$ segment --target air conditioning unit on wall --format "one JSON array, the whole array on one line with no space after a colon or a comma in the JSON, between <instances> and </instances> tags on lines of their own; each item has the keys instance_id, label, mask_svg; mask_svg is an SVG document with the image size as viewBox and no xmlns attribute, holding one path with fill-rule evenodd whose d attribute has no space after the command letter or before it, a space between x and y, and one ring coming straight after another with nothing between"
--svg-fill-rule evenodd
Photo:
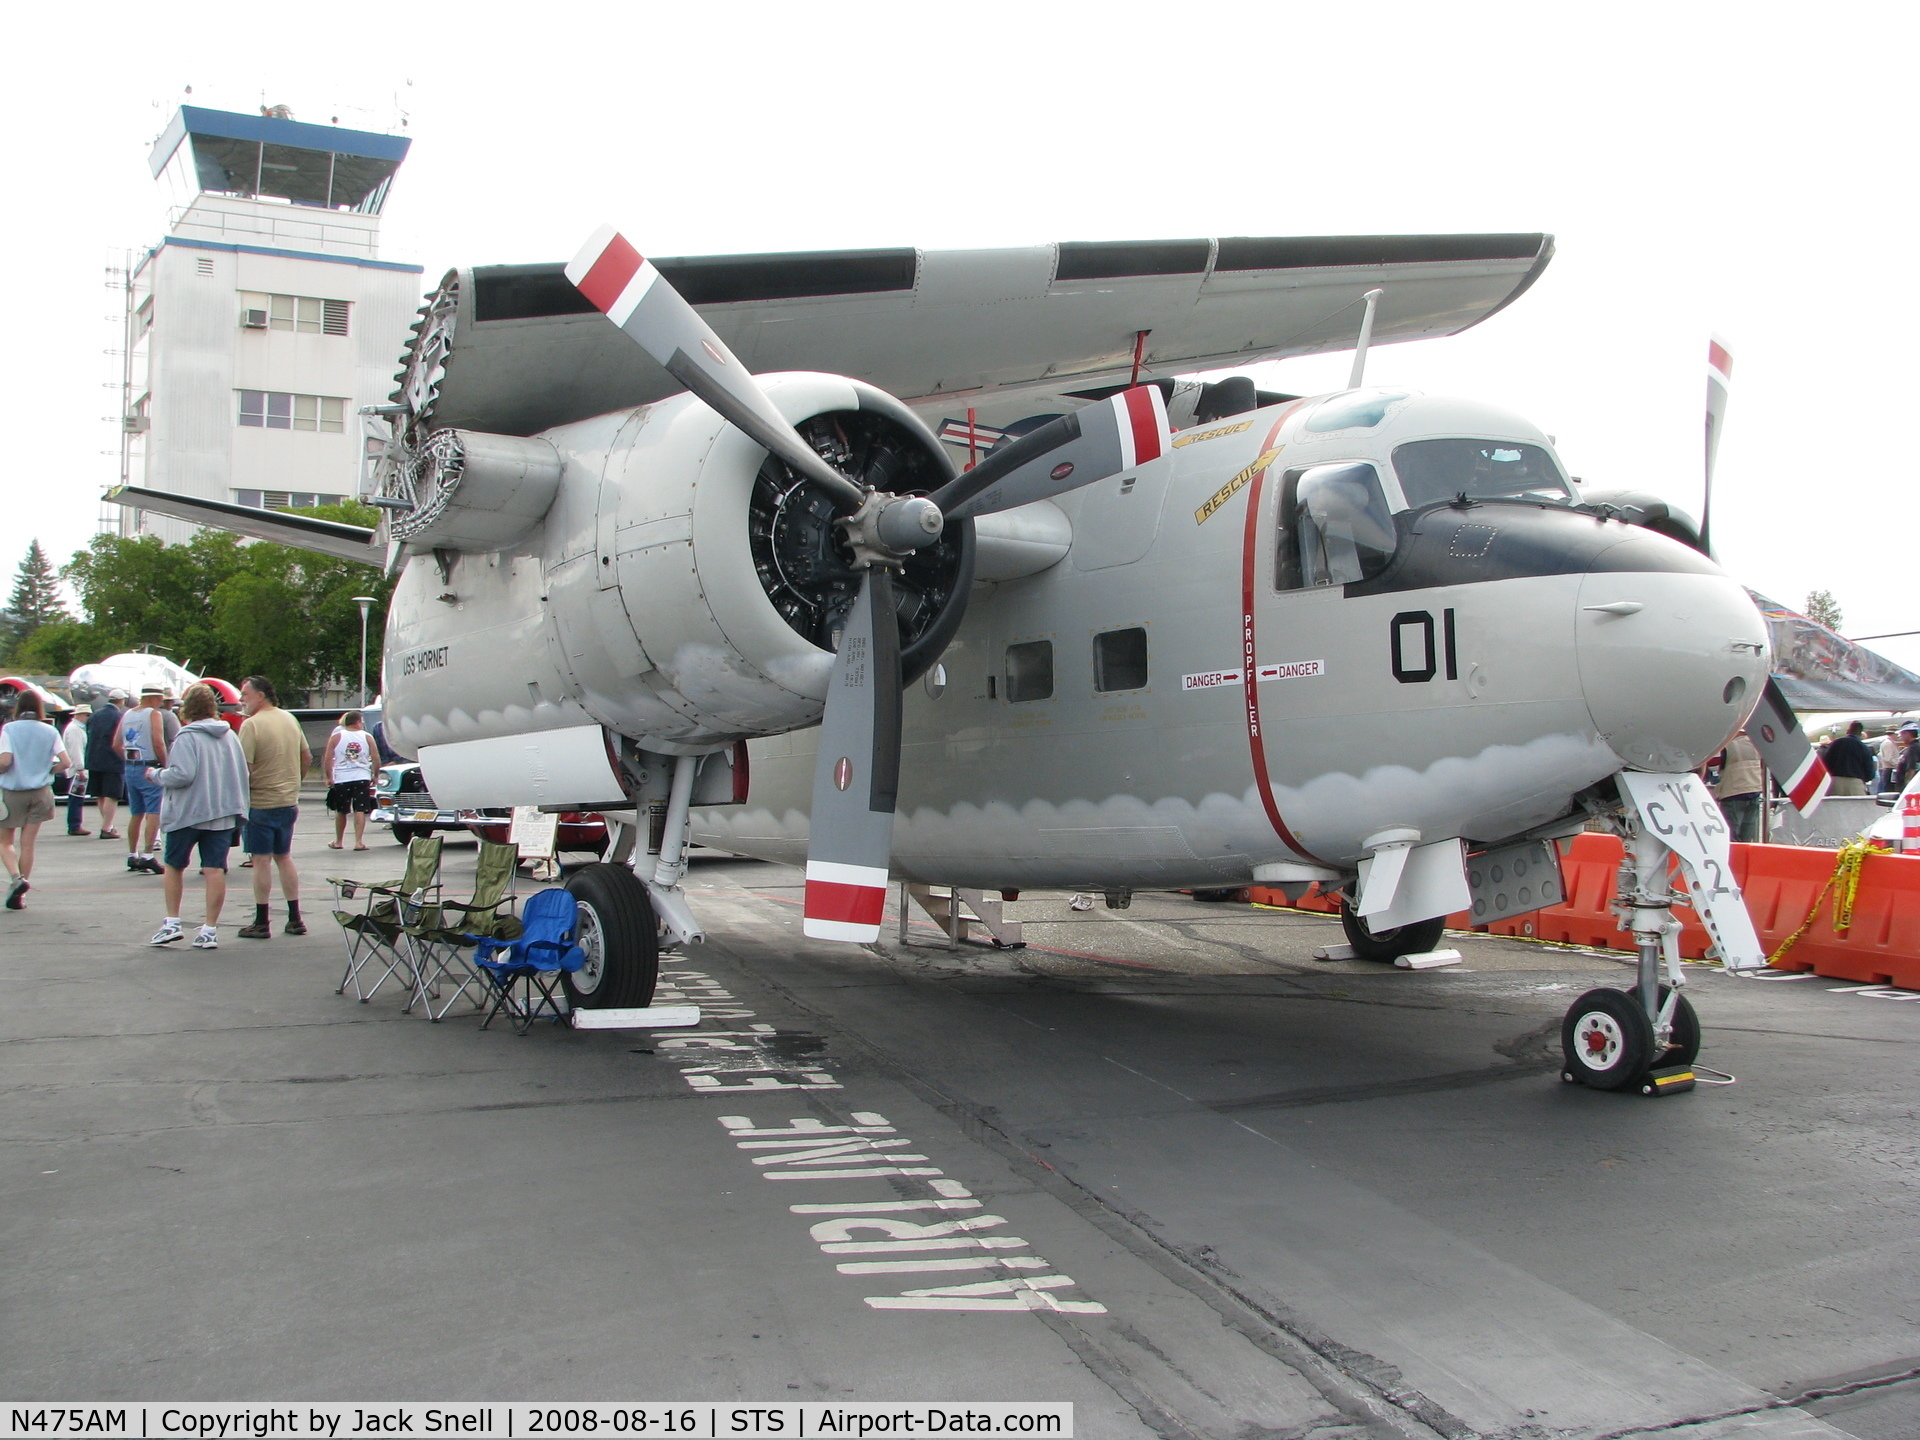
<instances>
[{"instance_id":1,"label":"air conditioning unit on wall","mask_svg":"<svg viewBox=\"0 0 1920 1440\"><path fill-rule=\"evenodd\" d=\"M268 312L264 309L247 309L244 313L243 324L244 328L264 330L268 328Z\"/></svg>"}]
</instances>

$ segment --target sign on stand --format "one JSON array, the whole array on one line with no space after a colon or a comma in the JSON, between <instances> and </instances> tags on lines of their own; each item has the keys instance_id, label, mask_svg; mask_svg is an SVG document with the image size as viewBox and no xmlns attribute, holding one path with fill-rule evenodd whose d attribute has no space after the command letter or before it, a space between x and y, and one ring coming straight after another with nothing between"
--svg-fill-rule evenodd
<instances>
[{"instance_id":1,"label":"sign on stand","mask_svg":"<svg viewBox=\"0 0 1920 1440\"><path fill-rule=\"evenodd\" d=\"M516 806L512 811L508 840L517 846L520 859L537 861L533 871L535 878L551 879L558 873L555 856L559 818L557 814L544 812L534 806Z\"/></svg>"}]
</instances>

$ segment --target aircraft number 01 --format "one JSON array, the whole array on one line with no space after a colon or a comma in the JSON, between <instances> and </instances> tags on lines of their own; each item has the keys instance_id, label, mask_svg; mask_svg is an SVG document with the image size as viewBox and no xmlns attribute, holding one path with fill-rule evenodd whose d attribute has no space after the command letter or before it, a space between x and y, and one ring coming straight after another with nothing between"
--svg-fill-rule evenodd
<instances>
[{"instance_id":1,"label":"aircraft number 01","mask_svg":"<svg viewBox=\"0 0 1920 1440\"><path fill-rule=\"evenodd\" d=\"M1390 658L1393 677L1401 683L1425 683L1435 678L1444 663L1445 679L1456 680L1458 675L1454 608L1442 610L1438 626L1432 613L1424 610L1399 612L1390 622Z\"/></svg>"}]
</instances>

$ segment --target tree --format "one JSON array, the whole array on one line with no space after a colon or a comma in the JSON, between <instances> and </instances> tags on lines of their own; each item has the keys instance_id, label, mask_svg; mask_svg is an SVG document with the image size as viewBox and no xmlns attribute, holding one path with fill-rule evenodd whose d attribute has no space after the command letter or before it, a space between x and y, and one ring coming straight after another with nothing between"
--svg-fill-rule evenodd
<instances>
[{"instance_id":1,"label":"tree","mask_svg":"<svg viewBox=\"0 0 1920 1440\"><path fill-rule=\"evenodd\" d=\"M0 635L0 654L11 654L46 624L72 620L59 596L58 581L52 566L36 537L16 571L16 580L4 621L4 635Z\"/></svg>"},{"instance_id":2,"label":"tree","mask_svg":"<svg viewBox=\"0 0 1920 1440\"><path fill-rule=\"evenodd\" d=\"M360 630L356 593L377 597L368 622L369 675L376 675L390 583L366 565L263 542L244 542L230 533L206 529L184 544L165 546L156 537L99 536L62 571L80 593L87 622L49 627L44 649L56 673L114 652L151 644L198 672L237 680L249 674L266 675L282 690L295 694L358 673ZM357 525L374 526L379 516L369 507L347 504L297 512Z\"/></svg>"},{"instance_id":3,"label":"tree","mask_svg":"<svg viewBox=\"0 0 1920 1440\"><path fill-rule=\"evenodd\" d=\"M1807 617L1837 633L1842 625L1842 611L1831 592L1822 588L1809 592L1805 604L1805 613Z\"/></svg>"}]
</instances>

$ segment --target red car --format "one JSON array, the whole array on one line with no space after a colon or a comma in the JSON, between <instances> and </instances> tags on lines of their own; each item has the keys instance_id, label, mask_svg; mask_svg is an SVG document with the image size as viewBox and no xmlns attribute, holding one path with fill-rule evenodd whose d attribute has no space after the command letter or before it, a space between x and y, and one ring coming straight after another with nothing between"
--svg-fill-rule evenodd
<instances>
[{"instance_id":1,"label":"red car","mask_svg":"<svg viewBox=\"0 0 1920 1440\"><path fill-rule=\"evenodd\" d=\"M604 854L608 846L608 833L603 818L596 812L563 812L559 817L556 841L556 851L588 851L597 855ZM460 811L461 822L481 838L496 843L507 843L510 832L510 812L502 809Z\"/></svg>"}]
</instances>

